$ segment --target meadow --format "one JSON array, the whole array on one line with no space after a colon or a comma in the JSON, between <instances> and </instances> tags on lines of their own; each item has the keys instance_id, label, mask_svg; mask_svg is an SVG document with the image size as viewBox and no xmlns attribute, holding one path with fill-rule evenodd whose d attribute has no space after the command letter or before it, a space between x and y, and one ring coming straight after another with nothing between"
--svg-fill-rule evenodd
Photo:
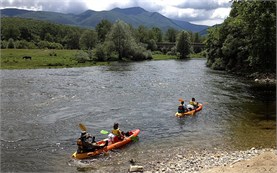
<instances>
[{"instance_id":1,"label":"meadow","mask_svg":"<svg viewBox=\"0 0 277 173\"><path fill-rule=\"evenodd\" d=\"M90 60L81 63L76 60L76 55L81 50L71 50L65 49L61 50L49 49L1 49L0 60L0 69L27 69L50 68L63 68L82 67L102 65L109 65L110 62L102 62ZM156 54L152 54L152 60L159 60L178 59L178 57L173 55L167 55L155 53ZM188 56L191 58L196 58L203 57L203 55L191 54ZM23 56L30 56L32 59L24 59Z\"/></svg>"},{"instance_id":2,"label":"meadow","mask_svg":"<svg viewBox=\"0 0 277 173\"><path fill-rule=\"evenodd\" d=\"M60 68L81 67L99 65L105 65L109 63L107 62L98 62L88 61L84 63L78 63L78 61L74 58L75 56L80 50L62 50L40 49L1 49L1 61L0 59L1 64L0 68L3 69L25 69L48 68ZM30 56L33 58L31 59L23 59L24 56Z\"/></svg>"}]
</instances>

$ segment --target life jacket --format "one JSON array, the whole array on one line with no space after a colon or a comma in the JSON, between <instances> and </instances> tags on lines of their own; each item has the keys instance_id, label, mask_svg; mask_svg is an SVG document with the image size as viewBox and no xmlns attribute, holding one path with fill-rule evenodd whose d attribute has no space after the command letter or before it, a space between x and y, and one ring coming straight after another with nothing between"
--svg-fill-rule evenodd
<instances>
[{"instance_id":1,"label":"life jacket","mask_svg":"<svg viewBox=\"0 0 277 173\"><path fill-rule=\"evenodd\" d=\"M121 133L119 128L117 129L112 130L112 134L116 136L121 137Z\"/></svg>"},{"instance_id":2,"label":"life jacket","mask_svg":"<svg viewBox=\"0 0 277 173\"><path fill-rule=\"evenodd\" d=\"M179 105L178 109L178 113L184 113L185 111L185 109L183 105L181 105L183 104Z\"/></svg>"},{"instance_id":3,"label":"life jacket","mask_svg":"<svg viewBox=\"0 0 277 173\"><path fill-rule=\"evenodd\" d=\"M82 138L78 138L77 141L77 147L78 145L77 153L83 153L85 150L84 142L80 139Z\"/></svg>"}]
</instances>

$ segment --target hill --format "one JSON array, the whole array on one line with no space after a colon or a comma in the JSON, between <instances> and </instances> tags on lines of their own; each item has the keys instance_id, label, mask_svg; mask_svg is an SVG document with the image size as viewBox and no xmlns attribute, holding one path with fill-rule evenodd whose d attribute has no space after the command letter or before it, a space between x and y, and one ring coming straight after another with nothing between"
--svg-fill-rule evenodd
<instances>
[{"instance_id":1,"label":"hill","mask_svg":"<svg viewBox=\"0 0 277 173\"><path fill-rule=\"evenodd\" d=\"M141 25L148 27L157 27L164 31L169 28L173 28L179 30L185 30L195 32L199 32L207 29L209 26L201 25L196 25L185 21L173 20L166 17L156 12L149 12L139 7L128 8L124 9L116 8L109 11L98 11L88 10L82 13L78 14L67 14L54 12L42 11L38 11L24 10L12 8L2 9L1 12L1 17L14 17L29 18L39 20L44 20L62 24L72 25L84 27L95 27L100 21L104 19L108 20L113 23L117 20L122 20L127 23L132 25L133 27L137 27Z\"/></svg>"}]
</instances>

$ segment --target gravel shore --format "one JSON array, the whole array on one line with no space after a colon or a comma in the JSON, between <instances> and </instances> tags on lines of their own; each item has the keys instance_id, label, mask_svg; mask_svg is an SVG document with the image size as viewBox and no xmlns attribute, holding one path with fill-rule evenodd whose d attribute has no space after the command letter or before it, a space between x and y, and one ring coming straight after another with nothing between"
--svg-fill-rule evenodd
<instances>
[{"instance_id":1,"label":"gravel shore","mask_svg":"<svg viewBox=\"0 0 277 173\"><path fill-rule=\"evenodd\" d=\"M277 169L277 153L276 149L261 149L251 148L250 150L244 151L234 151L230 152L224 151L213 151L203 150L199 152L193 151L185 154L183 150L176 153L168 155L168 157L161 159L163 160L148 162L144 167L144 172L151 173L165 172L169 172L196 173L216 173L225 172L223 173L232 172L260 172L261 169L268 173L275 173ZM274 162L268 164L273 167L267 170L267 162L265 162L264 168L260 167L255 168L255 164L251 163L251 160L254 159L252 162L255 162L255 159L262 154L259 163L263 163L263 160L267 161L267 159ZM242 168L247 168L247 171L243 171ZM242 163L246 161L250 163ZM234 168L229 170L228 168ZM250 169L253 167L253 170ZM238 167L238 163L240 163Z\"/></svg>"}]
</instances>

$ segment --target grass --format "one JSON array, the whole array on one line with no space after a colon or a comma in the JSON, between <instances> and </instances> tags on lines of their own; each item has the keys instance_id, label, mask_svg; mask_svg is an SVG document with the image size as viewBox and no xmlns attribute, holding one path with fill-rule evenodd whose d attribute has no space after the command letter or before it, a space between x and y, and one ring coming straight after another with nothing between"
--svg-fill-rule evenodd
<instances>
[{"instance_id":1,"label":"grass","mask_svg":"<svg viewBox=\"0 0 277 173\"><path fill-rule=\"evenodd\" d=\"M78 51L79 50L60 50L40 49L1 49L1 55L0 64L1 62L0 68L3 69L25 69L48 68L62 68L77 67L81 67L97 65L105 65L109 63L107 62L93 62L79 63L74 59L75 55ZM31 56L32 58L31 60L21 58L24 56Z\"/></svg>"},{"instance_id":2,"label":"grass","mask_svg":"<svg viewBox=\"0 0 277 173\"><path fill-rule=\"evenodd\" d=\"M177 56L169 55L159 54L156 54L152 55L153 60L163 60L174 59L178 59L178 57Z\"/></svg>"},{"instance_id":3,"label":"grass","mask_svg":"<svg viewBox=\"0 0 277 173\"><path fill-rule=\"evenodd\" d=\"M110 62L95 62L91 61L83 63L78 63L74 57L79 50L61 50L41 49L1 49L0 60L0 69L26 69L49 68L60 68L81 67L101 65L108 65ZM178 59L178 56L159 54L152 54L153 60L159 60ZM32 58L31 60L21 58L24 56L31 56ZM192 58L199 57L199 56L190 57Z\"/></svg>"}]
</instances>

